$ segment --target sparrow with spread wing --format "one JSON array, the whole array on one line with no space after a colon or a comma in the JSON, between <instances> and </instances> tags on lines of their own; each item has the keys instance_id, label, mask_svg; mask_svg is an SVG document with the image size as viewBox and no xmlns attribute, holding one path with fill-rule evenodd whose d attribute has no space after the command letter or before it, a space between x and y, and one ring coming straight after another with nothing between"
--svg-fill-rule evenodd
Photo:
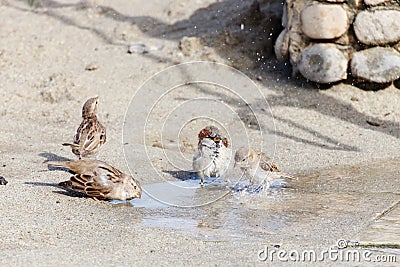
<instances>
[{"instance_id":1,"label":"sparrow with spread wing","mask_svg":"<svg viewBox=\"0 0 400 267\"><path fill-rule=\"evenodd\" d=\"M96 200L130 200L134 198L140 198L142 191L141 187L138 181L131 176L125 174L119 170L107 163L99 160L85 159L87 160L81 160L65 162L48 162L49 165L64 167L70 170L73 174L69 181L61 182L59 185L72 190L83 193Z\"/></svg>"},{"instance_id":2,"label":"sparrow with spread wing","mask_svg":"<svg viewBox=\"0 0 400 267\"><path fill-rule=\"evenodd\" d=\"M237 150L234 157L235 163L234 167L239 167L242 171L245 177L250 180L250 185L257 184L269 184L274 179L271 173L275 173L280 172L276 165L272 163L270 158L264 153L260 151L256 151L250 148L242 147Z\"/></svg>"}]
</instances>

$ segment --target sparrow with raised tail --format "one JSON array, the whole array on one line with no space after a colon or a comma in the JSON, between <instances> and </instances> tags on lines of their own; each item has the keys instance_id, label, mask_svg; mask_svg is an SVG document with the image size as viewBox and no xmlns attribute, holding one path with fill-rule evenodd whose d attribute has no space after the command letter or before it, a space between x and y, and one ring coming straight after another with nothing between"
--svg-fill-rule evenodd
<instances>
[{"instance_id":1,"label":"sparrow with raised tail","mask_svg":"<svg viewBox=\"0 0 400 267\"><path fill-rule=\"evenodd\" d=\"M202 129L198 135L198 152L194 155L193 162L193 170L197 173L201 180L201 185L204 185L204 177L220 177L224 175L229 165L230 161L231 150L228 147L228 140L226 137L222 136L218 128L214 126L208 126Z\"/></svg>"},{"instance_id":2,"label":"sparrow with raised tail","mask_svg":"<svg viewBox=\"0 0 400 267\"><path fill-rule=\"evenodd\" d=\"M265 153L258 151L254 151L253 149L249 148L242 147L237 150L234 157L235 162L234 167L239 167L242 171L245 177L250 180L250 185L253 185L255 183L259 185L262 184L266 184L269 186L270 182L276 178L278 178L270 174L280 172L276 165L270 162L271 160Z\"/></svg>"},{"instance_id":3,"label":"sparrow with raised tail","mask_svg":"<svg viewBox=\"0 0 400 267\"><path fill-rule=\"evenodd\" d=\"M99 98L100 97L96 96L87 100L84 105L82 111L82 117L83 119L75 134L74 138L73 143L63 143L63 146L69 146L72 148L72 152L80 158L96 154L104 144L106 141L106 130L104 126L98 121L97 116L97 109Z\"/></svg>"},{"instance_id":4,"label":"sparrow with raised tail","mask_svg":"<svg viewBox=\"0 0 400 267\"><path fill-rule=\"evenodd\" d=\"M74 175L68 181L62 182L58 185L72 190L83 193L96 200L130 200L134 198L140 198L142 191L141 187L138 181L131 176L125 174L119 170L105 162L97 160L88 159L86 160L81 160L65 162L48 162L49 165L68 168Z\"/></svg>"}]
</instances>

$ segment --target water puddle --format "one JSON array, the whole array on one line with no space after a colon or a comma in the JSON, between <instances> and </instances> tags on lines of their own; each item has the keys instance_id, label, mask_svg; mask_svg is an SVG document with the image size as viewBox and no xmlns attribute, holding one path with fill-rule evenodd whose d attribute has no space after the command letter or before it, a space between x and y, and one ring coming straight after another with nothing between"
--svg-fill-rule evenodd
<instances>
[{"instance_id":1,"label":"water puddle","mask_svg":"<svg viewBox=\"0 0 400 267\"><path fill-rule=\"evenodd\" d=\"M355 166L342 166L296 175L294 179L286 179L274 184L267 190L249 190L245 187L230 189L222 181L210 181L204 188L200 187L198 180L175 181L150 184L144 186L144 193L141 199L130 201L132 207L140 209L142 213L141 225L145 227L170 228L195 234L200 239L221 241L234 240L281 242L319 242L331 242L338 239L360 237L359 233L366 229L373 229L379 232L380 227L373 227L377 215L400 199L400 159ZM398 214L394 218L384 220L388 241L392 241L390 235L398 229Z\"/></svg>"}]
</instances>

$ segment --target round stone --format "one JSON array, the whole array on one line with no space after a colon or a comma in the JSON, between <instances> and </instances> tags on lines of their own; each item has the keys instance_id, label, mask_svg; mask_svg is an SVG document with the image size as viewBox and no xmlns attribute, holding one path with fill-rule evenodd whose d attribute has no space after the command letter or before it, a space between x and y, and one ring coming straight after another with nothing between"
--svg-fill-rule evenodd
<instances>
[{"instance_id":1,"label":"round stone","mask_svg":"<svg viewBox=\"0 0 400 267\"><path fill-rule=\"evenodd\" d=\"M370 6L374 6L382 4L388 2L392 1L390 0L364 0L365 4Z\"/></svg>"},{"instance_id":2,"label":"round stone","mask_svg":"<svg viewBox=\"0 0 400 267\"><path fill-rule=\"evenodd\" d=\"M275 54L277 58L280 62L284 62L284 61L288 60L289 56L289 34L287 30L285 28L280 34L277 39L275 43L274 48Z\"/></svg>"},{"instance_id":3,"label":"round stone","mask_svg":"<svg viewBox=\"0 0 400 267\"><path fill-rule=\"evenodd\" d=\"M323 4L316 4L307 7L301 12L301 16L302 30L309 38L316 39L331 39L339 37L347 31L349 27L349 22L346 11L342 7L341 5L329 4L331 5Z\"/></svg>"},{"instance_id":4,"label":"round stone","mask_svg":"<svg viewBox=\"0 0 400 267\"><path fill-rule=\"evenodd\" d=\"M336 45L332 44L316 44L303 50L299 56L299 60L297 64L300 72L304 77L312 81L320 83L329 83L339 81L347 78L347 70L348 60L344 53L338 49Z\"/></svg>"},{"instance_id":5,"label":"round stone","mask_svg":"<svg viewBox=\"0 0 400 267\"><path fill-rule=\"evenodd\" d=\"M382 45L396 42L400 41L400 11L394 10L376 10L374 11L363 11L359 13L356 17L354 24L354 28L357 39L361 42L365 44L372 45Z\"/></svg>"},{"instance_id":6,"label":"round stone","mask_svg":"<svg viewBox=\"0 0 400 267\"><path fill-rule=\"evenodd\" d=\"M356 77L364 79L372 82L383 83L390 82L400 78L400 53L392 48L375 47L354 53L351 62L351 67L352 75Z\"/></svg>"}]
</instances>

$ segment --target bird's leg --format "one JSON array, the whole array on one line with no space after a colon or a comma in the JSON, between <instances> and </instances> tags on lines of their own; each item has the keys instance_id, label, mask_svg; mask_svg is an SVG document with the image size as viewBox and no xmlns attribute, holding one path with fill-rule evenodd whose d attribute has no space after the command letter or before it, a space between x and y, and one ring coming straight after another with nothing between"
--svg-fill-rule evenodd
<instances>
[{"instance_id":1,"label":"bird's leg","mask_svg":"<svg viewBox=\"0 0 400 267\"><path fill-rule=\"evenodd\" d=\"M198 174L200 178L201 181L200 182L201 187L205 186L204 185L204 176L203 172L199 172Z\"/></svg>"},{"instance_id":2,"label":"bird's leg","mask_svg":"<svg viewBox=\"0 0 400 267\"><path fill-rule=\"evenodd\" d=\"M249 186L253 186L254 184L254 178L252 175L249 179Z\"/></svg>"}]
</instances>

